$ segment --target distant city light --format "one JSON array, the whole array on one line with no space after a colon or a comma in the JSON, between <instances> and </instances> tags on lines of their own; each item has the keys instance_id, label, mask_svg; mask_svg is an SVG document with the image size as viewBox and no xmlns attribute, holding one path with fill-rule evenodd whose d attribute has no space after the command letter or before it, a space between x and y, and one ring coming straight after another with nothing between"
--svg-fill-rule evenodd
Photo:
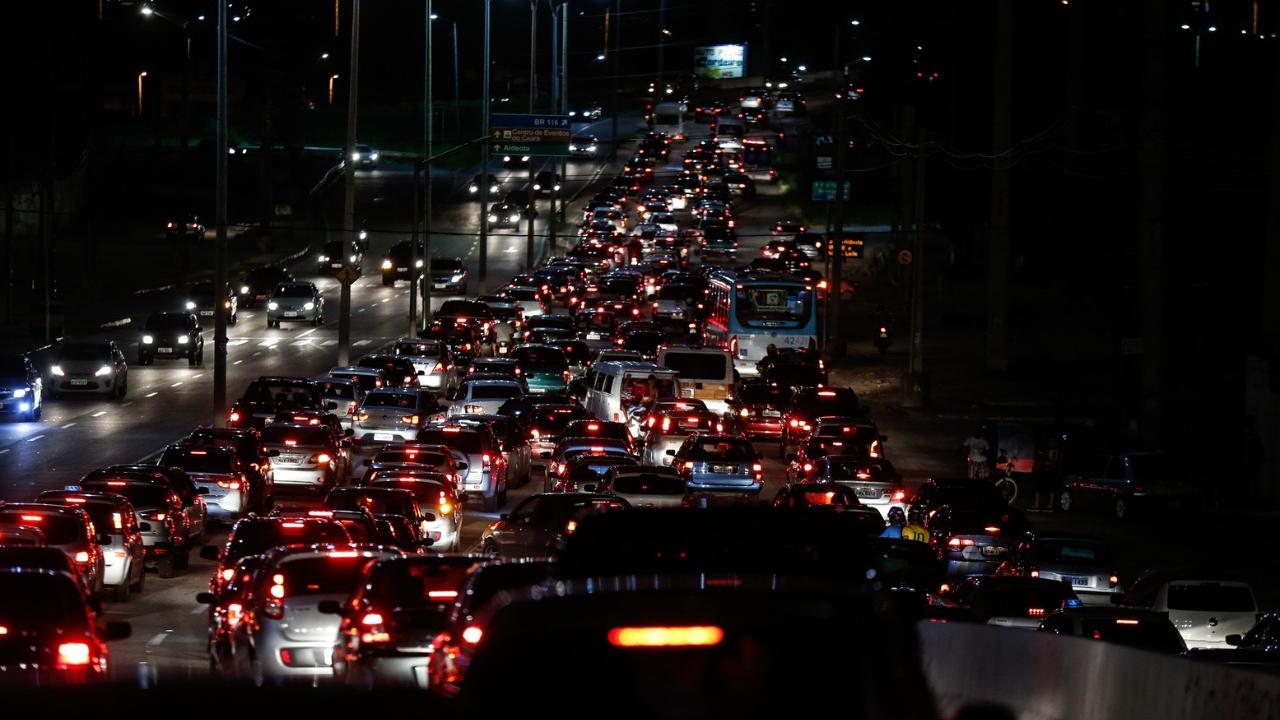
<instances>
[{"instance_id":1,"label":"distant city light","mask_svg":"<svg viewBox=\"0 0 1280 720\"><path fill-rule=\"evenodd\" d=\"M143 4L140 9L141 14L145 16L150 16L154 13L154 9L148 4Z\"/></svg>"},{"instance_id":2,"label":"distant city light","mask_svg":"<svg viewBox=\"0 0 1280 720\"><path fill-rule=\"evenodd\" d=\"M1190 25L1188 24L1183 24L1179 27L1183 30L1188 30L1190 29Z\"/></svg>"},{"instance_id":3,"label":"distant city light","mask_svg":"<svg viewBox=\"0 0 1280 720\"><path fill-rule=\"evenodd\" d=\"M861 22L857 19L852 19L849 23L853 26L860 26Z\"/></svg>"}]
</instances>

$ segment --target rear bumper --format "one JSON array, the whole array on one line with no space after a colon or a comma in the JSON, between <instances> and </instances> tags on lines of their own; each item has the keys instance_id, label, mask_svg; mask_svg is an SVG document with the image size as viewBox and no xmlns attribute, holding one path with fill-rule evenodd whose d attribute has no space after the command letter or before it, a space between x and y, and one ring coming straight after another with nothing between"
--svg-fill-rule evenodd
<instances>
[{"instance_id":1,"label":"rear bumper","mask_svg":"<svg viewBox=\"0 0 1280 720\"><path fill-rule=\"evenodd\" d=\"M363 654L350 663L348 672L361 677L369 678L375 686L409 687L427 690L429 686L429 675L428 668L431 656L430 652L398 652L390 651L381 655Z\"/></svg>"},{"instance_id":2,"label":"rear bumper","mask_svg":"<svg viewBox=\"0 0 1280 720\"><path fill-rule=\"evenodd\" d=\"M757 494L762 490L764 482L731 478L723 478L707 475L696 475L686 480L686 487L689 491L732 492Z\"/></svg>"},{"instance_id":3,"label":"rear bumper","mask_svg":"<svg viewBox=\"0 0 1280 720\"><path fill-rule=\"evenodd\" d=\"M290 468L275 466L274 471L274 482L275 486L311 487L320 488L333 484L333 474L326 468L313 467Z\"/></svg>"},{"instance_id":4,"label":"rear bumper","mask_svg":"<svg viewBox=\"0 0 1280 720\"><path fill-rule=\"evenodd\" d=\"M355 423L353 427L353 442L358 445L379 445L391 442L411 442L417 439L418 431L416 427L410 428L402 426L394 428L377 428L365 426Z\"/></svg>"}]
</instances>

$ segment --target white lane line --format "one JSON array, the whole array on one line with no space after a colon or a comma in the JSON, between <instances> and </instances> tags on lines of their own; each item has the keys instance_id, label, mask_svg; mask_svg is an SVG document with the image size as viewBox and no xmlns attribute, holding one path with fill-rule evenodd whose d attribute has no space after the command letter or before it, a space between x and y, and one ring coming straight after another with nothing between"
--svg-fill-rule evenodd
<instances>
[{"instance_id":1,"label":"white lane line","mask_svg":"<svg viewBox=\"0 0 1280 720\"><path fill-rule=\"evenodd\" d=\"M0 449L0 454L4 454L9 452L11 450L7 448L3 448L5 449Z\"/></svg>"},{"instance_id":2,"label":"white lane line","mask_svg":"<svg viewBox=\"0 0 1280 720\"><path fill-rule=\"evenodd\" d=\"M504 253L513 254L519 251L515 246L510 246L504 249Z\"/></svg>"},{"instance_id":3,"label":"white lane line","mask_svg":"<svg viewBox=\"0 0 1280 720\"><path fill-rule=\"evenodd\" d=\"M168 636L171 631L164 631L155 635L146 642L146 646L151 647L155 647L161 645Z\"/></svg>"},{"instance_id":4,"label":"white lane line","mask_svg":"<svg viewBox=\"0 0 1280 720\"><path fill-rule=\"evenodd\" d=\"M229 340L227 344L230 346L238 346L248 344L249 340L245 339L238 339L234 340Z\"/></svg>"},{"instance_id":5,"label":"white lane line","mask_svg":"<svg viewBox=\"0 0 1280 720\"><path fill-rule=\"evenodd\" d=\"M77 423L73 421L73 422L68 423L61 426L62 429L68 429L76 425Z\"/></svg>"},{"instance_id":6,"label":"white lane line","mask_svg":"<svg viewBox=\"0 0 1280 720\"><path fill-rule=\"evenodd\" d=\"M392 298L387 298L381 301L383 304L391 302Z\"/></svg>"},{"instance_id":7,"label":"white lane line","mask_svg":"<svg viewBox=\"0 0 1280 720\"><path fill-rule=\"evenodd\" d=\"M328 339L321 341L320 345L324 347L331 347L337 345L338 341L335 339Z\"/></svg>"},{"instance_id":8,"label":"white lane line","mask_svg":"<svg viewBox=\"0 0 1280 720\"><path fill-rule=\"evenodd\" d=\"M26 442L34 442L46 437L42 434L41 434L26 439Z\"/></svg>"},{"instance_id":9,"label":"white lane line","mask_svg":"<svg viewBox=\"0 0 1280 720\"><path fill-rule=\"evenodd\" d=\"M192 615L207 613L208 609L204 607L196 606L198 607L193 608L191 612Z\"/></svg>"},{"instance_id":10,"label":"white lane line","mask_svg":"<svg viewBox=\"0 0 1280 720\"><path fill-rule=\"evenodd\" d=\"M174 383L169 387L175 388L179 387L183 385L183 382L179 381L179 382Z\"/></svg>"},{"instance_id":11,"label":"white lane line","mask_svg":"<svg viewBox=\"0 0 1280 720\"><path fill-rule=\"evenodd\" d=\"M193 380L202 377L202 373L198 373L194 375L193 374L190 378L188 378Z\"/></svg>"},{"instance_id":12,"label":"white lane line","mask_svg":"<svg viewBox=\"0 0 1280 720\"><path fill-rule=\"evenodd\" d=\"M372 341L368 339L361 339L353 342L353 346L358 347L368 345L372 343Z\"/></svg>"},{"instance_id":13,"label":"white lane line","mask_svg":"<svg viewBox=\"0 0 1280 720\"><path fill-rule=\"evenodd\" d=\"M133 404L133 402L131 401L125 401L127 402L122 403L122 407L127 407Z\"/></svg>"},{"instance_id":14,"label":"white lane line","mask_svg":"<svg viewBox=\"0 0 1280 720\"><path fill-rule=\"evenodd\" d=\"M258 347L263 347L270 348L275 346L278 342L278 340L272 339L271 340L267 340L260 343Z\"/></svg>"},{"instance_id":15,"label":"white lane line","mask_svg":"<svg viewBox=\"0 0 1280 720\"><path fill-rule=\"evenodd\" d=\"M152 392L148 394L145 397L149 398L157 396L160 392Z\"/></svg>"},{"instance_id":16,"label":"white lane line","mask_svg":"<svg viewBox=\"0 0 1280 720\"><path fill-rule=\"evenodd\" d=\"M305 337L317 331L318 328L313 328L300 333L298 337Z\"/></svg>"},{"instance_id":17,"label":"white lane line","mask_svg":"<svg viewBox=\"0 0 1280 720\"><path fill-rule=\"evenodd\" d=\"M92 414L91 417L100 417L105 415L108 413L105 411L99 411L97 412Z\"/></svg>"},{"instance_id":18,"label":"white lane line","mask_svg":"<svg viewBox=\"0 0 1280 720\"><path fill-rule=\"evenodd\" d=\"M262 354L260 350L259 352L255 352L252 356L253 357L257 357L261 355Z\"/></svg>"},{"instance_id":19,"label":"white lane line","mask_svg":"<svg viewBox=\"0 0 1280 720\"><path fill-rule=\"evenodd\" d=\"M233 365L239 365L243 363L243 360L237 360L233 362Z\"/></svg>"},{"instance_id":20,"label":"white lane line","mask_svg":"<svg viewBox=\"0 0 1280 720\"><path fill-rule=\"evenodd\" d=\"M312 347L316 345L310 340L297 340L290 344L295 347Z\"/></svg>"}]
</instances>

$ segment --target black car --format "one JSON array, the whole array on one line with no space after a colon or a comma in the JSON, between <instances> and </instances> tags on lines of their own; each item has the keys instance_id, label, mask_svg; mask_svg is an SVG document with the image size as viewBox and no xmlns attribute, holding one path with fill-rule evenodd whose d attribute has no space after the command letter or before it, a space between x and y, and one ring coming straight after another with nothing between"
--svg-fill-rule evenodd
<instances>
[{"instance_id":1,"label":"black car","mask_svg":"<svg viewBox=\"0 0 1280 720\"><path fill-rule=\"evenodd\" d=\"M293 281L294 277L288 270L278 266L265 266L248 271L242 279L238 288L239 304L244 307L266 306L272 292L279 284Z\"/></svg>"},{"instance_id":2,"label":"black car","mask_svg":"<svg viewBox=\"0 0 1280 720\"><path fill-rule=\"evenodd\" d=\"M218 301L214 282L210 280L204 280L192 284L188 289L184 307L186 311L195 313L201 318L213 319ZM239 298L228 283L225 288L224 312L228 326L233 326L237 323Z\"/></svg>"},{"instance_id":3,"label":"black car","mask_svg":"<svg viewBox=\"0 0 1280 720\"><path fill-rule=\"evenodd\" d=\"M415 245L412 241L402 241L395 244L388 252L381 264L382 282L383 286L392 286L398 280L410 280L420 275L423 265L424 247L421 241Z\"/></svg>"},{"instance_id":4,"label":"black car","mask_svg":"<svg viewBox=\"0 0 1280 720\"><path fill-rule=\"evenodd\" d=\"M483 183L487 181L489 184L489 197L496 197L501 190L501 182L497 177L491 174L476 174L471 180L468 186L467 190L469 197L479 199Z\"/></svg>"},{"instance_id":5,"label":"black car","mask_svg":"<svg viewBox=\"0 0 1280 720\"><path fill-rule=\"evenodd\" d=\"M250 498L250 507L265 508L270 507L274 493L273 480L274 475L271 471L271 458L279 455L278 451L268 449L263 445L259 431L249 428L228 428L198 427L190 433L181 442L185 445L197 446L208 445L226 448L234 451L249 476L249 484L254 493Z\"/></svg>"},{"instance_id":6,"label":"black car","mask_svg":"<svg viewBox=\"0 0 1280 720\"><path fill-rule=\"evenodd\" d=\"M548 170L544 170L537 173L533 186L533 191L540 196L549 196L560 191L562 186L560 177L557 173Z\"/></svg>"},{"instance_id":7,"label":"black car","mask_svg":"<svg viewBox=\"0 0 1280 720\"><path fill-rule=\"evenodd\" d=\"M166 237L169 241L184 240L204 240L207 235L207 227L196 214L188 214L177 219L167 220L165 228Z\"/></svg>"},{"instance_id":8,"label":"black car","mask_svg":"<svg viewBox=\"0 0 1280 720\"><path fill-rule=\"evenodd\" d=\"M459 258L432 258L429 270L433 290L443 290L465 295L468 289L469 271L467 264Z\"/></svg>"},{"instance_id":9,"label":"black car","mask_svg":"<svg viewBox=\"0 0 1280 720\"><path fill-rule=\"evenodd\" d=\"M0 358L0 413L15 414L21 419L29 421L36 421L40 419L44 398L42 377L26 355L12 355Z\"/></svg>"},{"instance_id":10,"label":"black car","mask_svg":"<svg viewBox=\"0 0 1280 720\"><path fill-rule=\"evenodd\" d=\"M983 508L999 510L1009 507L1002 495L992 484L964 478L936 478L927 480L920 485L910 503L911 507L919 507L926 515L935 509L944 506L959 508Z\"/></svg>"},{"instance_id":11,"label":"black car","mask_svg":"<svg viewBox=\"0 0 1280 720\"><path fill-rule=\"evenodd\" d=\"M198 318L191 312L163 312L152 314L147 320L140 334L138 355L140 365L151 365L156 358L187 358L190 367L200 366L203 362L203 340L202 331Z\"/></svg>"},{"instance_id":12,"label":"black car","mask_svg":"<svg viewBox=\"0 0 1280 720\"><path fill-rule=\"evenodd\" d=\"M524 213L524 208L504 202L496 202L491 205L488 211L487 220L491 228L519 229L520 220Z\"/></svg>"},{"instance_id":13,"label":"black car","mask_svg":"<svg viewBox=\"0 0 1280 720\"><path fill-rule=\"evenodd\" d=\"M344 240L335 240L326 243L317 257L317 269L320 274L329 275L335 274L345 266L350 266L360 273L362 269L363 252L357 243Z\"/></svg>"},{"instance_id":14,"label":"black car","mask_svg":"<svg viewBox=\"0 0 1280 720\"><path fill-rule=\"evenodd\" d=\"M261 429L268 421L272 420L283 410L327 410L336 409L338 403L324 400L319 383L304 378L264 376L250 383L242 397L234 403L228 415L228 424L232 427L249 427Z\"/></svg>"}]
</instances>

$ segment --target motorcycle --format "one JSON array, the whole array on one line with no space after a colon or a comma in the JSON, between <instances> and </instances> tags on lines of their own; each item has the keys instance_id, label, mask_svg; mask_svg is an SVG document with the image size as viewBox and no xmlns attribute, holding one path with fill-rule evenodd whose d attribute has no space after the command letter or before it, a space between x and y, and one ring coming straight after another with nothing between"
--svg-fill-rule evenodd
<instances>
[{"instance_id":1,"label":"motorcycle","mask_svg":"<svg viewBox=\"0 0 1280 720\"><path fill-rule=\"evenodd\" d=\"M881 354L884 354L891 345L890 329L888 323L881 323L878 327L878 332L874 343Z\"/></svg>"}]
</instances>

